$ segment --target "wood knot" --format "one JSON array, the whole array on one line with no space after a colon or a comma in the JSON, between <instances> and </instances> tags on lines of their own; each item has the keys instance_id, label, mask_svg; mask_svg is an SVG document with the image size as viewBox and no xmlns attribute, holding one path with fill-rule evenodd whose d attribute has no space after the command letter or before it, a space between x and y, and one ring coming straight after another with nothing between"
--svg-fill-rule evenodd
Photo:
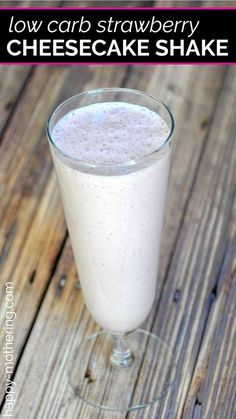
<instances>
[{"instance_id":1,"label":"wood knot","mask_svg":"<svg viewBox=\"0 0 236 419\"><path fill-rule=\"evenodd\" d=\"M215 285L211 291L210 296L210 302L212 303L216 300L218 293L218 284L215 284Z\"/></svg>"},{"instance_id":2,"label":"wood knot","mask_svg":"<svg viewBox=\"0 0 236 419\"><path fill-rule=\"evenodd\" d=\"M31 284L33 283L36 275L36 270L33 270L29 278L28 282Z\"/></svg>"},{"instance_id":3,"label":"wood knot","mask_svg":"<svg viewBox=\"0 0 236 419\"><path fill-rule=\"evenodd\" d=\"M76 290L80 290L81 288L80 282L78 280L76 284L75 283L75 288Z\"/></svg>"},{"instance_id":4,"label":"wood knot","mask_svg":"<svg viewBox=\"0 0 236 419\"><path fill-rule=\"evenodd\" d=\"M195 406L201 406L202 404L202 403L198 398L198 397L197 395L195 402Z\"/></svg>"},{"instance_id":5,"label":"wood knot","mask_svg":"<svg viewBox=\"0 0 236 419\"><path fill-rule=\"evenodd\" d=\"M201 129L205 129L208 125L209 124L209 120L207 119L205 119L201 121L200 127Z\"/></svg>"},{"instance_id":6,"label":"wood knot","mask_svg":"<svg viewBox=\"0 0 236 419\"><path fill-rule=\"evenodd\" d=\"M67 278L66 275L61 275L57 283L56 289L57 293L61 293L62 290L65 286Z\"/></svg>"},{"instance_id":7,"label":"wood knot","mask_svg":"<svg viewBox=\"0 0 236 419\"><path fill-rule=\"evenodd\" d=\"M92 373L91 369L92 368L88 367L85 374L84 378L87 379L89 384L94 382L95 381L96 381L93 376Z\"/></svg>"},{"instance_id":8,"label":"wood knot","mask_svg":"<svg viewBox=\"0 0 236 419\"><path fill-rule=\"evenodd\" d=\"M172 83L169 83L167 87L168 89L169 90L174 92L176 90L176 86Z\"/></svg>"},{"instance_id":9,"label":"wood knot","mask_svg":"<svg viewBox=\"0 0 236 419\"><path fill-rule=\"evenodd\" d=\"M180 299L180 297L181 291L178 289L176 289L173 296L173 302L177 303Z\"/></svg>"},{"instance_id":10,"label":"wood knot","mask_svg":"<svg viewBox=\"0 0 236 419\"><path fill-rule=\"evenodd\" d=\"M10 101L8 102L7 102L5 106L5 110L10 110L12 108L13 104L13 103L14 102Z\"/></svg>"}]
</instances>

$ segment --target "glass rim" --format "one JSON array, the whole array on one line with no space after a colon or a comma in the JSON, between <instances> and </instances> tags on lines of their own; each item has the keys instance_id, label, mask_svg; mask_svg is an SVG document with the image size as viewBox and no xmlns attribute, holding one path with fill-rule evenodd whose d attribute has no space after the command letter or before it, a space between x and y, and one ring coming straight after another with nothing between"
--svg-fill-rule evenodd
<instances>
[{"instance_id":1,"label":"glass rim","mask_svg":"<svg viewBox=\"0 0 236 419\"><path fill-rule=\"evenodd\" d=\"M99 169L106 168L123 168L131 166L134 166L156 154L163 150L169 143L173 133L175 124L174 123L174 119L172 113L167 105L158 98L151 94L141 91L134 89L118 87L109 87L107 88L102 88L90 89L72 96L65 100L60 103L51 113L47 121L46 127L46 131L49 142L61 156L71 161L75 164L79 164L85 168ZM115 163L92 163L80 160L64 152L57 146L53 140L51 133L50 124L53 118L60 109L67 104L81 97L89 96L95 94L108 93L111 92L118 92L123 93L132 94L149 99L161 106L166 110L168 115L170 119L170 130L166 138L160 146L152 152L135 159L128 160L123 162Z\"/></svg>"}]
</instances>

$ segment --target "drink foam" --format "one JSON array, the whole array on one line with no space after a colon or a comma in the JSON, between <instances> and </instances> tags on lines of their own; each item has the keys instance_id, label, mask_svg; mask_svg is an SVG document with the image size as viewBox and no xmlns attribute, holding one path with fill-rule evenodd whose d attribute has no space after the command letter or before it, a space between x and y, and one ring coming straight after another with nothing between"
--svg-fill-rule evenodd
<instances>
[{"instance_id":1,"label":"drink foam","mask_svg":"<svg viewBox=\"0 0 236 419\"><path fill-rule=\"evenodd\" d=\"M67 155L81 161L93 164L116 164L138 159L158 150L166 139L169 133L169 129L165 121L156 113L143 106L121 102L103 102L81 107L70 112L60 119L53 128L52 135L53 140L58 149Z\"/></svg>"}]
</instances>

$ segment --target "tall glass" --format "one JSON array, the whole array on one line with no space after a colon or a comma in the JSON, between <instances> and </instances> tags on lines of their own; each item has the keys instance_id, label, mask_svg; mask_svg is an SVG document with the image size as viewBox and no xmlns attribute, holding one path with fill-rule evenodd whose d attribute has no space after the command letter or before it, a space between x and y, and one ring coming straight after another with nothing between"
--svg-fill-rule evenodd
<instances>
[{"instance_id":1,"label":"tall glass","mask_svg":"<svg viewBox=\"0 0 236 419\"><path fill-rule=\"evenodd\" d=\"M158 99L150 95L134 90L117 88L89 90L65 101L53 112L48 121L47 132L53 160L60 188L68 229L84 299L87 307L94 320L104 329L87 337L80 342L74 354L69 374L69 382L76 394L92 405L107 409L126 411L147 406L162 397L173 382L174 372L174 359L171 351L166 343L154 334L138 328L144 321L150 312L154 301L158 272L159 253L170 158L171 141L174 123L170 110ZM99 164L76 159L57 146L53 137L53 130L58 121L71 111L94 103L120 102L142 106L158 114L167 123L169 130L161 145L150 153L134 160Z\"/></svg>"}]
</instances>

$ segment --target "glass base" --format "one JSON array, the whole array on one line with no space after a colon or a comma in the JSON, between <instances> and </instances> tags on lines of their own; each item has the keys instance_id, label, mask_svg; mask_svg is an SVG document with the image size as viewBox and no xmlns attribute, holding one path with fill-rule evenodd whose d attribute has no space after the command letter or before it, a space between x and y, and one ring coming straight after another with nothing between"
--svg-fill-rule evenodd
<instances>
[{"instance_id":1,"label":"glass base","mask_svg":"<svg viewBox=\"0 0 236 419\"><path fill-rule=\"evenodd\" d=\"M73 358L70 365L69 372L69 383L76 395L91 405L100 409L104 409L114 411L128 411L143 408L154 403L167 394L174 382L176 374L176 367L173 354L168 345L160 338L156 335L141 329L138 329L133 332L126 335L126 341L132 352L132 362L128 362L126 366L121 367L117 366L112 362L111 357L113 345L113 339L112 335L104 331L92 334L81 341L73 354Z\"/></svg>"},{"instance_id":2,"label":"glass base","mask_svg":"<svg viewBox=\"0 0 236 419\"><path fill-rule=\"evenodd\" d=\"M143 408L156 402L161 398L165 396L173 384L176 376L176 367L173 354L168 345L160 338L154 334L141 329L138 329L133 332L126 335L126 341L132 352L132 362L128 362L126 366L120 367L113 363L111 357L114 340L112 335L104 331L93 334L83 339L72 355L69 371L69 385L72 387L75 394L86 402L95 407L113 411L128 411Z\"/></svg>"}]
</instances>

